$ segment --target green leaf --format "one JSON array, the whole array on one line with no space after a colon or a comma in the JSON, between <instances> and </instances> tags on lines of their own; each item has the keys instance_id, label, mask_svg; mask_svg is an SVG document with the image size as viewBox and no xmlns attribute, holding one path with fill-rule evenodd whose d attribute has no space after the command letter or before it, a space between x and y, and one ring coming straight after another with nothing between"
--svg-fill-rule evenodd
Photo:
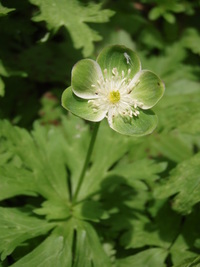
<instances>
[{"instance_id":1,"label":"green leaf","mask_svg":"<svg viewBox=\"0 0 200 267\"><path fill-rule=\"evenodd\" d=\"M143 180L144 180L149 184L153 183L155 180L159 178L159 173L164 171L165 170L167 166L167 162L165 162L159 163L153 160L147 159L142 159L140 160L134 160L136 161L125 163L127 162L120 162L114 169L109 172L110 175L120 175L126 178L129 184L133 182L138 179Z\"/></svg>"},{"instance_id":2,"label":"green leaf","mask_svg":"<svg viewBox=\"0 0 200 267\"><path fill-rule=\"evenodd\" d=\"M125 119L120 116L115 116L114 120L111 122L110 127L119 133L126 135L135 136L141 136L146 135L152 133L155 128L156 128L158 120L157 117L154 112L150 110L144 111L140 109L140 114L136 117L131 118L126 121L125 120Z\"/></svg>"},{"instance_id":3,"label":"green leaf","mask_svg":"<svg viewBox=\"0 0 200 267\"><path fill-rule=\"evenodd\" d=\"M200 55L200 50L199 46L200 40L200 35L196 29L192 28L187 28L184 33L182 40L182 45L187 48L191 50L194 53Z\"/></svg>"},{"instance_id":4,"label":"green leaf","mask_svg":"<svg viewBox=\"0 0 200 267\"><path fill-rule=\"evenodd\" d=\"M4 87L5 89L5 85L1 77L0 78L0 96L4 96L5 92Z\"/></svg>"},{"instance_id":5,"label":"green leaf","mask_svg":"<svg viewBox=\"0 0 200 267\"><path fill-rule=\"evenodd\" d=\"M72 267L77 267L81 266L86 267L111 267L110 261L107 256L103 250L98 237L92 226L90 224L76 220L69 220L61 225L60 227L56 228L52 234L39 246L27 255L21 259L16 263L11 266L14 267L23 267L27 266L34 267L36 266L41 267L58 267L63 266Z\"/></svg>"},{"instance_id":6,"label":"green leaf","mask_svg":"<svg viewBox=\"0 0 200 267\"><path fill-rule=\"evenodd\" d=\"M151 9L148 15L150 20L155 20L159 18L162 14L162 10L158 7L155 7Z\"/></svg>"},{"instance_id":7,"label":"green leaf","mask_svg":"<svg viewBox=\"0 0 200 267\"><path fill-rule=\"evenodd\" d=\"M193 212L185 217L183 222L182 222L180 231L175 241L170 249L171 258L174 265L181 263L184 259L195 257L199 255L199 247L200 249L199 240L199 225L200 215L198 211L198 206Z\"/></svg>"},{"instance_id":8,"label":"green leaf","mask_svg":"<svg viewBox=\"0 0 200 267\"><path fill-rule=\"evenodd\" d=\"M165 12L163 15L163 16L168 23L174 24L176 20L176 18L173 14L169 12Z\"/></svg>"},{"instance_id":9,"label":"green leaf","mask_svg":"<svg viewBox=\"0 0 200 267\"><path fill-rule=\"evenodd\" d=\"M97 62L100 66L102 70L107 69L107 73L108 77L111 77L113 68L117 68L117 69L121 76L121 72L124 71L125 75L125 77L128 76L128 69L132 69L129 75L130 78L133 78L137 72L141 70L141 63L139 58L135 52L128 48L124 46L116 45L112 45L114 46L108 46L102 50L97 58Z\"/></svg>"},{"instance_id":10,"label":"green leaf","mask_svg":"<svg viewBox=\"0 0 200 267\"><path fill-rule=\"evenodd\" d=\"M148 109L153 107L160 99L163 96L165 88L164 84L158 76L152 72L145 70L139 72L138 73L134 78L134 80L136 84L133 88L133 91L131 92L131 96L138 101L142 103L143 103L142 108L143 109Z\"/></svg>"},{"instance_id":11,"label":"green leaf","mask_svg":"<svg viewBox=\"0 0 200 267\"><path fill-rule=\"evenodd\" d=\"M36 21L46 21L47 27L51 30L56 31L62 26L66 27L70 34L76 49L83 48L83 54L85 57L91 55L94 49L93 42L101 40L101 36L95 31L90 28L85 22L94 23L100 23L107 22L112 15L114 15L114 12L110 10L101 10L101 4L96 4L90 3L86 8L82 5L76 0L73 1L69 0L62 0L58 1L54 0L31 0L31 3L39 6L41 14L35 16L34 19Z\"/></svg>"},{"instance_id":12,"label":"green leaf","mask_svg":"<svg viewBox=\"0 0 200 267\"><path fill-rule=\"evenodd\" d=\"M62 99L62 106L74 114L74 115L79 116L84 119L87 120L96 122L100 121L105 117L106 113L106 111L100 109L97 111L95 113L92 107L88 102L89 101L78 97L73 93L72 88L73 87L69 87L63 92Z\"/></svg>"},{"instance_id":13,"label":"green leaf","mask_svg":"<svg viewBox=\"0 0 200 267\"><path fill-rule=\"evenodd\" d=\"M99 220L108 218L108 214L103 210L102 205L98 202L86 200L86 201L81 202L73 207L73 215L77 218L83 220L87 220L97 222L101 221Z\"/></svg>"},{"instance_id":14,"label":"green leaf","mask_svg":"<svg viewBox=\"0 0 200 267\"><path fill-rule=\"evenodd\" d=\"M127 249L132 248L141 248L147 246L158 246L166 249L170 248L171 244L172 244L179 233L179 231L181 220L181 216L175 213L170 207L168 203L164 203L167 201L161 201L157 208L154 202L154 207L150 207L148 213L150 216L139 213L135 213L135 217L132 216L130 223L129 228L123 235L121 239L121 244L123 244Z\"/></svg>"},{"instance_id":15,"label":"green leaf","mask_svg":"<svg viewBox=\"0 0 200 267\"><path fill-rule=\"evenodd\" d=\"M143 267L164 267L166 266L164 262L165 262L165 258L167 257L168 252L165 250L161 248L151 248L138 253L132 256L119 260L117 264L117 267L128 267L132 266Z\"/></svg>"},{"instance_id":16,"label":"green leaf","mask_svg":"<svg viewBox=\"0 0 200 267\"><path fill-rule=\"evenodd\" d=\"M200 265L200 255L199 257L186 259L183 261L182 262L182 263L175 265L172 266L175 267L199 267Z\"/></svg>"},{"instance_id":17,"label":"green leaf","mask_svg":"<svg viewBox=\"0 0 200 267\"><path fill-rule=\"evenodd\" d=\"M117 162L121 159L126 152L128 152L129 148L128 138L125 136L121 136L115 132L110 129L105 121L102 121L100 125L99 131L97 137L91 161L91 167L86 174L86 175L78 196L78 199L81 200L92 194L100 189L102 181L104 180L107 174L109 169Z\"/></svg>"},{"instance_id":18,"label":"green leaf","mask_svg":"<svg viewBox=\"0 0 200 267\"><path fill-rule=\"evenodd\" d=\"M49 200L51 201L46 201L42 203L42 207L34 210L33 212L39 215L45 215L47 220L61 220L66 219L71 216L70 209L69 205L60 201L53 201Z\"/></svg>"},{"instance_id":19,"label":"green leaf","mask_svg":"<svg viewBox=\"0 0 200 267\"><path fill-rule=\"evenodd\" d=\"M95 93L96 89L91 85L97 86L97 82L99 79L99 81L103 79L103 77L101 69L97 62L93 60L89 59L84 59L82 60L81 60L73 67L72 72L72 89L75 94L79 97L86 99L96 98L97 97Z\"/></svg>"},{"instance_id":20,"label":"green leaf","mask_svg":"<svg viewBox=\"0 0 200 267\"><path fill-rule=\"evenodd\" d=\"M190 143L189 145L186 136L179 134L176 129L176 131L167 131L167 125L166 126L166 132L164 131L161 133L157 135L152 135L150 136L148 141L151 142L151 146L149 147L147 142L146 145L151 150L151 154L152 156L156 156L160 155L169 159L175 162L180 162L189 158L193 155L193 149ZM163 123L166 124L166 120L161 123ZM159 116L159 121L161 121L161 119ZM169 117L167 115L167 121ZM168 122L170 122L170 118ZM164 128L163 124L162 125Z\"/></svg>"},{"instance_id":21,"label":"green leaf","mask_svg":"<svg viewBox=\"0 0 200 267\"><path fill-rule=\"evenodd\" d=\"M59 199L63 201L68 201L68 190L66 180L66 171L64 165L65 161L63 156L63 152L58 144L59 142L55 136L59 137L56 128L52 128L50 132L45 128L35 123L35 129L31 136L26 130L14 127L9 123L5 121L0 121L0 128L2 129L0 134L2 146L11 152L10 161L0 167L2 175L1 175L0 198L3 199L15 196L20 194L35 195L39 194L48 199ZM13 157L18 157L18 166L12 163Z\"/></svg>"},{"instance_id":22,"label":"green leaf","mask_svg":"<svg viewBox=\"0 0 200 267\"><path fill-rule=\"evenodd\" d=\"M72 265L72 255L71 248L73 237L73 231L71 227L65 229L61 228L57 228L44 242L37 247L31 252L18 261L12 265L10 266L15 267L24 267L28 266L33 267L37 266L40 267L53 267L66 266L71 267Z\"/></svg>"},{"instance_id":23,"label":"green leaf","mask_svg":"<svg viewBox=\"0 0 200 267\"><path fill-rule=\"evenodd\" d=\"M179 212L186 214L191 212L193 206L200 201L200 164L199 166L200 158L200 152L193 157L178 164L176 168L172 171L168 181L164 184L158 187L155 191L155 196L161 198L165 198L177 194L173 199L173 208Z\"/></svg>"},{"instance_id":24,"label":"green leaf","mask_svg":"<svg viewBox=\"0 0 200 267\"><path fill-rule=\"evenodd\" d=\"M0 75L7 77L8 77L9 74L8 73L5 67L4 66L4 65L1 59L0 60Z\"/></svg>"},{"instance_id":25,"label":"green leaf","mask_svg":"<svg viewBox=\"0 0 200 267\"><path fill-rule=\"evenodd\" d=\"M4 7L0 2L0 16L4 16L8 14L10 12L15 10L15 8L10 8Z\"/></svg>"},{"instance_id":26,"label":"green leaf","mask_svg":"<svg viewBox=\"0 0 200 267\"><path fill-rule=\"evenodd\" d=\"M192 93L197 93L199 92L200 84L198 81L195 81L187 79L182 78L175 81L168 86L168 90L167 95L174 96L185 95L194 94Z\"/></svg>"},{"instance_id":27,"label":"green leaf","mask_svg":"<svg viewBox=\"0 0 200 267\"><path fill-rule=\"evenodd\" d=\"M76 229L76 235L77 233L76 240L76 254L73 267L78 267L82 266L89 267L100 267L104 266L107 267L111 267L111 265L110 261L107 256L103 250L98 237L96 233L91 225L85 222L82 222L77 224Z\"/></svg>"},{"instance_id":28,"label":"green leaf","mask_svg":"<svg viewBox=\"0 0 200 267\"><path fill-rule=\"evenodd\" d=\"M16 247L22 244L26 240L37 236L46 234L49 230L56 225L52 223L46 223L48 222L32 217L34 216L28 216L23 212L19 211L18 209L12 208L0 208L0 235L1 236L0 243L0 252L2 253L1 258L3 261L6 257L6 256L11 254Z\"/></svg>"}]
</instances>

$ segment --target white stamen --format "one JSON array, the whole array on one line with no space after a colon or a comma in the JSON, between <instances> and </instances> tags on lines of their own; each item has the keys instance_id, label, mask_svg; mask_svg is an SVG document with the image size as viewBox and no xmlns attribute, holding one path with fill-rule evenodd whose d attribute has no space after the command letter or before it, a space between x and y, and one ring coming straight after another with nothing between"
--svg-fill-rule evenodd
<instances>
[{"instance_id":1,"label":"white stamen","mask_svg":"<svg viewBox=\"0 0 200 267\"><path fill-rule=\"evenodd\" d=\"M88 100L88 102L92 107L94 112L101 110L106 111L106 116L110 124L114 120L116 116L120 115L120 116L128 118L128 120L134 116L137 117L140 113L138 109L142 107L144 104L136 100L138 99L133 99L131 93L134 89L134 86L138 84L140 80L134 81L128 77L131 73L131 69L129 69L126 78L125 76L125 72L123 69L121 72L121 76L116 67L112 69L112 77L109 78L107 69L104 69L105 79L103 77L96 81L96 84L92 84L91 86L96 88L95 96L96 94L97 98Z\"/></svg>"}]
</instances>

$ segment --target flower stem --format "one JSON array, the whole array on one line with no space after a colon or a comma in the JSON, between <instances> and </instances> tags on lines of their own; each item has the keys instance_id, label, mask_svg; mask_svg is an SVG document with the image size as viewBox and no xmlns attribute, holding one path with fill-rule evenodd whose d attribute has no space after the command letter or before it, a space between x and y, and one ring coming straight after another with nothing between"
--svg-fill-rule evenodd
<instances>
[{"instance_id":1,"label":"flower stem","mask_svg":"<svg viewBox=\"0 0 200 267\"><path fill-rule=\"evenodd\" d=\"M94 146L95 142L99 127L100 123L101 122L96 122L98 123L95 123L92 135L89 146L87 153L87 154L83 167L82 171L80 175L77 187L73 196L72 201L74 203L76 202L77 198L79 192L84 179L87 168L89 163Z\"/></svg>"}]
</instances>

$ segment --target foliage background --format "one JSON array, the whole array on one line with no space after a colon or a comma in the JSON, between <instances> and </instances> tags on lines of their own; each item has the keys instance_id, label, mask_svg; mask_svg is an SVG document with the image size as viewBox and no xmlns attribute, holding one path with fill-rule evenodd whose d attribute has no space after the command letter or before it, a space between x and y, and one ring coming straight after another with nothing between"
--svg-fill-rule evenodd
<instances>
[{"instance_id":1,"label":"foliage background","mask_svg":"<svg viewBox=\"0 0 200 267\"><path fill-rule=\"evenodd\" d=\"M94 1L86 0L1 0L0 5L0 143L0 197L1 203L0 214L0 250L2 254L0 266L71 266L83 267L114 266L119 267L134 266L165 267L174 266L179 267L200 266L200 228L199 223L200 179L200 68L199 64L200 48L199 18L200 1L156 0L115 0ZM141 59L143 68L150 69L160 76L166 85L166 93L155 109L159 119L159 125L152 135L137 139L121 136L111 131L106 123L102 123L89 170L79 196L79 203L71 210L68 204L78 179L85 155L92 125L67 113L60 105L61 94L70 83L72 66L82 58L89 57L95 59L101 49L109 44L122 44L136 51Z\"/></svg>"}]
</instances>

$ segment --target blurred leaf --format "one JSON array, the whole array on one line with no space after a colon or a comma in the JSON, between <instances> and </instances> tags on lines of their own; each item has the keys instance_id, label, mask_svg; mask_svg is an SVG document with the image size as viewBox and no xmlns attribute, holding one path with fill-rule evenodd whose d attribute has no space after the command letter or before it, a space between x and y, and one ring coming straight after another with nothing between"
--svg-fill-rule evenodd
<instances>
[{"instance_id":1,"label":"blurred leaf","mask_svg":"<svg viewBox=\"0 0 200 267\"><path fill-rule=\"evenodd\" d=\"M199 267L200 265L200 255L199 257L186 259L187 260L182 261L182 263L175 265L172 266L175 267Z\"/></svg>"},{"instance_id":2,"label":"blurred leaf","mask_svg":"<svg viewBox=\"0 0 200 267\"><path fill-rule=\"evenodd\" d=\"M151 10L149 13L149 17L151 20L155 20L159 18L162 14L162 13L159 7L155 7L152 9Z\"/></svg>"},{"instance_id":3,"label":"blurred leaf","mask_svg":"<svg viewBox=\"0 0 200 267\"><path fill-rule=\"evenodd\" d=\"M200 241L199 237L200 225L199 226L200 215L197 207L192 213L188 215L182 220L182 224L180 230L180 232L170 249L171 257L174 264L177 264L183 261L183 259L191 258L199 255L200 248L199 241Z\"/></svg>"},{"instance_id":4,"label":"blurred leaf","mask_svg":"<svg viewBox=\"0 0 200 267\"><path fill-rule=\"evenodd\" d=\"M194 101L192 100L188 102L185 98L185 102L175 105L170 105L168 106L160 112L160 116L159 116L161 124L165 124L164 131L164 132L168 132L173 129L175 133L176 131L176 135L178 138L178 132L189 134L196 135L200 133L200 126L198 122L199 122L200 118L200 108L198 99L196 94L196 100L194 96ZM183 141L187 142L186 138L183 138ZM173 130L170 134L171 135L173 134ZM188 155L191 156L190 152ZM166 123L167 120L167 125Z\"/></svg>"},{"instance_id":5,"label":"blurred leaf","mask_svg":"<svg viewBox=\"0 0 200 267\"><path fill-rule=\"evenodd\" d=\"M200 35L198 31L194 28L190 28L186 29L183 36L182 41L183 46L189 49L194 53L200 55L200 45L199 47L200 39Z\"/></svg>"},{"instance_id":6,"label":"blurred leaf","mask_svg":"<svg viewBox=\"0 0 200 267\"><path fill-rule=\"evenodd\" d=\"M164 267L167 265L164 263L168 253L166 250L159 248L151 248L138 253L132 256L122 259L117 262L117 267L128 267L132 266L143 267Z\"/></svg>"},{"instance_id":7,"label":"blurred leaf","mask_svg":"<svg viewBox=\"0 0 200 267\"><path fill-rule=\"evenodd\" d=\"M167 94L170 95L177 95L179 96L180 94L185 95L195 93L199 93L200 91L200 83L196 81L188 80L190 79L186 79L182 78L184 79L177 79L177 81L174 81L169 87L168 85L168 90Z\"/></svg>"},{"instance_id":8,"label":"blurred leaf","mask_svg":"<svg viewBox=\"0 0 200 267\"><path fill-rule=\"evenodd\" d=\"M0 96L4 96L5 90L4 92L5 85L1 77L0 78Z\"/></svg>"},{"instance_id":9,"label":"blurred leaf","mask_svg":"<svg viewBox=\"0 0 200 267\"><path fill-rule=\"evenodd\" d=\"M172 132L164 132L156 136L152 136L152 143L150 148L153 155L161 155L168 158L169 159L176 162L180 162L191 157L193 153L193 149L189 144L188 146L187 140L186 140L179 135L176 131Z\"/></svg>"},{"instance_id":10,"label":"blurred leaf","mask_svg":"<svg viewBox=\"0 0 200 267\"><path fill-rule=\"evenodd\" d=\"M8 73L4 65L3 64L2 60L0 58L0 75L4 76L8 76Z\"/></svg>"},{"instance_id":11,"label":"blurred leaf","mask_svg":"<svg viewBox=\"0 0 200 267\"><path fill-rule=\"evenodd\" d=\"M118 44L119 45L123 45L133 50L135 50L136 46L131 37L129 33L121 29L114 29L110 28L106 29L106 26L104 30L105 35L103 40L101 43L101 49L106 45L114 45Z\"/></svg>"},{"instance_id":12,"label":"blurred leaf","mask_svg":"<svg viewBox=\"0 0 200 267\"><path fill-rule=\"evenodd\" d=\"M7 15L8 13L16 9L12 8L8 8L4 6L0 3L0 17L3 16Z\"/></svg>"},{"instance_id":13,"label":"blurred leaf","mask_svg":"<svg viewBox=\"0 0 200 267\"><path fill-rule=\"evenodd\" d=\"M172 13L168 12L167 12L163 14L163 16L167 22L171 23L171 24L175 23L176 19L176 18Z\"/></svg>"},{"instance_id":14,"label":"blurred leaf","mask_svg":"<svg viewBox=\"0 0 200 267\"><path fill-rule=\"evenodd\" d=\"M184 12L185 10L185 5L180 3L177 3L177 1L171 0L165 1L167 0L162 0L164 1L155 1L158 3L156 3L157 5L151 9L149 13L149 17L151 20L155 20L162 16L167 22L171 23L175 23L176 19L176 18L173 14L173 13L177 13Z\"/></svg>"},{"instance_id":15,"label":"blurred leaf","mask_svg":"<svg viewBox=\"0 0 200 267\"><path fill-rule=\"evenodd\" d=\"M160 198L164 198L175 195L173 199L173 208L179 212L185 214L190 213L192 209L193 205L194 205L200 201L200 164L199 166L200 158L200 153L199 153L189 159L179 163L175 169L173 169L169 178L164 184L159 186L155 191L155 196Z\"/></svg>"},{"instance_id":16,"label":"blurred leaf","mask_svg":"<svg viewBox=\"0 0 200 267\"><path fill-rule=\"evenodd\" d=\"M55 32L62 26L65 26L69 32L73 41L75 49L83 48L83 54L85 57L91 55L94 49L93 42L101 40L101 36L87 25L86 22L93 23L100 23L107 22L112 15L114 15L114 12L110 10L101 10L101 5L91 3L85 7L75 0L74 1L68 0L63 0L58 2L54 0L47 1L37 0L31 0L31 3L39 6L41 14L34 16L34 21L47 21L47 27Z\"/></svg>"}]
</instances>

